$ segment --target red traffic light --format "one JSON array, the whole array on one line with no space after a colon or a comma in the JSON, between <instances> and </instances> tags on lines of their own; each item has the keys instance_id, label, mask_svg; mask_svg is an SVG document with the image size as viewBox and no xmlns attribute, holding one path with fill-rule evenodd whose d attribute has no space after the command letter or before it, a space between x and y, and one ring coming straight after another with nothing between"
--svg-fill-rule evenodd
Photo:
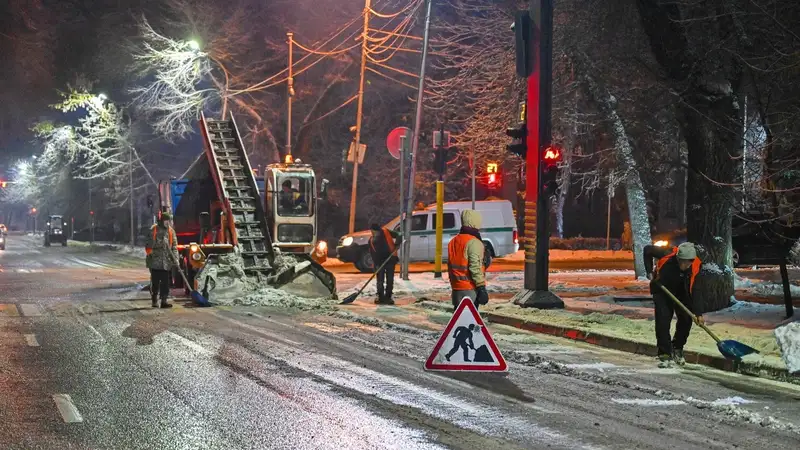
<instances>
[{"instance_id":1,"label":"red traffic light","mask_svg":"<svg viewBox=\"0 0 800 450\"><path fill-rule=\"evenodd\" d=\"M90 215L94 215L94 211L90 211Z\"/></svg>"},{"instance_id":2,"label":"red traffic light","mask_svg":"<svg viewBox=\"0 0 800 450\"><path fill-rule=\"evenodd\" d=\"M488 183L491 184L495 184L497 180L496 179L496 175L495 173L491 173L489 174Z\"/></svg>"},{"instance_id":3,"label":"red traffic light","mask_svg":"<svg viewBox=\"0 0 800 450\"><path fill-rule=\"evenodd\" d=\"M558 163L562 160L562 151L558 147L551 147L546 148L543 154L543 161L551 165L554 165Z\"/></svg>"}]
</instances>

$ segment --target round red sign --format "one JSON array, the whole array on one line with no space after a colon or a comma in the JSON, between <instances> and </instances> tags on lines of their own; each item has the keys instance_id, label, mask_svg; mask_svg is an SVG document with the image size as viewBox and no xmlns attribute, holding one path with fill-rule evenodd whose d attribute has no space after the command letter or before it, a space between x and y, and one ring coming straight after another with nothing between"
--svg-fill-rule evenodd
<instances>
[{"instance_id":1,"label":"round red sign","mask_svg":"<svg viewBox=\"0 0 800 450\"><path fill-rule=\"evenodd\" d=\"M400 160L401 144L401 137L405 135L406 144L406 148L408 148L412 135L412 131L407 127L397 127L390 132L387 137L386 144L389 153L396 159Z\"/></svg>"}]
</instances>

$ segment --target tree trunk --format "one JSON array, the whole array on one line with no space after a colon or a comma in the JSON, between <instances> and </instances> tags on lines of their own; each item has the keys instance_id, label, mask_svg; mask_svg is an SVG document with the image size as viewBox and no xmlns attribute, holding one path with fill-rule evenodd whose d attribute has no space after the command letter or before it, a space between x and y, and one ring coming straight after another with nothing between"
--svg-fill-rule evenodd
<instances>
[{"instance_id":1,"label":"tree trunk","mask_svg":"<svg viewBox=\"0 0 800 450\"><path fill-rule=\"evenodd\" d=\"M556 198L554 210L555 218L555 234L559 239L563 239L564 233L564 210L571 183L571 173L572 153L575 141L575 134L570 132L567 137L565 145L564 158L563 166L560 174L559 185L559 189Z\"/></svg>"},{"instance_id":2,"label":"tree trunk","mask_svg":"<svg viewBox=\"0 0 800 450\"><path fill-rule=\"evenodd\" d=\"M703 105L691 104L682 108L682 128L687 142L689 167L687 189L687 239L699 246L700 256L704 263L703 275L693 291L704 298L706 311L714 311L727 307L734 292L731 240L733 207L735 203L735 187L734 182L739 163L730 150L738 148L741 155L741 134L734 132L741 127L723 129L725 124L738 116L734 108L735 102L733 98L715 101L716 105ZM703 96L702 102L706 102L709 97Z\"/></svg>"},{"instance_id":3,"label":"tree trunk","mask_svg":"<svg viewBox=\"0 0 800 450\"><path fill-rule=\"evenodd\" d=\"M633 238L634 270L637 278L646 276L643 253L644 246L652 244L647 207L647 201L643 185L636 161L633 155L633 149L624 124L616 109L616 99L609 93L607 89L599 85L585 70L583 76L589 88L590 93L600 107L609 125L614 141L614 151L617 167L624 171L624 182L629 216L632 230ZM585 54L582 60L586 60ZM584 64L584 68L589 66Z\"/></svg>"}]
</instances>

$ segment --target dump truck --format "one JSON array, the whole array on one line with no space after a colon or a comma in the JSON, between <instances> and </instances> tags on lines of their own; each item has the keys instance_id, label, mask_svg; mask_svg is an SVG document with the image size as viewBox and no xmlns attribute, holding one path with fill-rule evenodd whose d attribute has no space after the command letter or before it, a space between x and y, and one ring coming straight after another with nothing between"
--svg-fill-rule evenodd
<instances>
[{"instance_id":1,"label":"dump truck","mask_svg":"<svg viewBox=\"0 0 800 450\"><path fill-rule=\"evenodd\" d=\"M184 288L200 290L211 301L239 296L265 286L283 290L298 296L336 298L336 278L321 265L327 253L327 243L317 241L317 203L319 199L315 175L311 166L290 161L267 166L264 178L256 177L246 153L233 114L226 120L212 120L201 114L200 125L205 149L180 178L162 182L159 186L160 211L171 211L178 242L181 269L185 270L190 285ZM176 285L182 284L179 276L173 276ZM278 183L290 188L276 188Z\"/></svg>"}]
</instances>

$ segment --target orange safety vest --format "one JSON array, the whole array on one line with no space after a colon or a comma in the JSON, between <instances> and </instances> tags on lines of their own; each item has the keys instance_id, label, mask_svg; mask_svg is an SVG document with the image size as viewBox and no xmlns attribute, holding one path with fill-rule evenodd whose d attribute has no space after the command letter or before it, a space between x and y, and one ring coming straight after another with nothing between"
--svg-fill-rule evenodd
<instances>
[{"instance_id":1,"label":"orange safety vest","mask_svg":"<svg viewBox=\"0 0 800 450\"><path fill-rule=\"evenodd\" d=\"M692 263L691 268L689 291L690 295L691 294L696 277L700 271L701 265L701 261L699 258L695 257ZM655 273L655 278L658 279L658 275L661 268L673 257L677 255L678 249L677 247L674 247L672 252L664 257L663 257L657 261Z\"/></svg>"},{"instance_id":2,"label":"orange safety vest","mask_svg":"<svg viewBox=\"0 0 800 450\"><path fill-rule=\"evenodd\" d=\"M386 240L390 255L393 254L396 248L395 242L393 237L392 237L391 233L386 227L382 227L381 229L383 233ZM374 245L373 238L370 238L370 247L373 252L376 250Z\"/></svg>"},{"instance_id":3,"label":"orange safety vest","mask_svg":"<svg viewBox=\"0 0 800 450\"><path fill-rule=\"evenodd\" d=\"M172 247L174 241L173 238L173 234L172 229L169 227L167 228L168 232L169 246ZM157 237L157 230L158 226L156 225L151 226L152 232L152 237L154 243ZM149 247L148 246L145 250L147 255L151 254L153 249Z\"/></svg>"},{"instance_id":4,"label":"orange safety vest","mask_svg":"<svg viewBox=\"0 0 800 450\"><path fill-rule=\"evenodd\" d=\"M452 290L475 290L476 286L469 273L468 260L466 254L466 246L472 240L478 238L468 234L459 234L450 241L448 248L448 271Z\"/></svg>"}]
</instances>

